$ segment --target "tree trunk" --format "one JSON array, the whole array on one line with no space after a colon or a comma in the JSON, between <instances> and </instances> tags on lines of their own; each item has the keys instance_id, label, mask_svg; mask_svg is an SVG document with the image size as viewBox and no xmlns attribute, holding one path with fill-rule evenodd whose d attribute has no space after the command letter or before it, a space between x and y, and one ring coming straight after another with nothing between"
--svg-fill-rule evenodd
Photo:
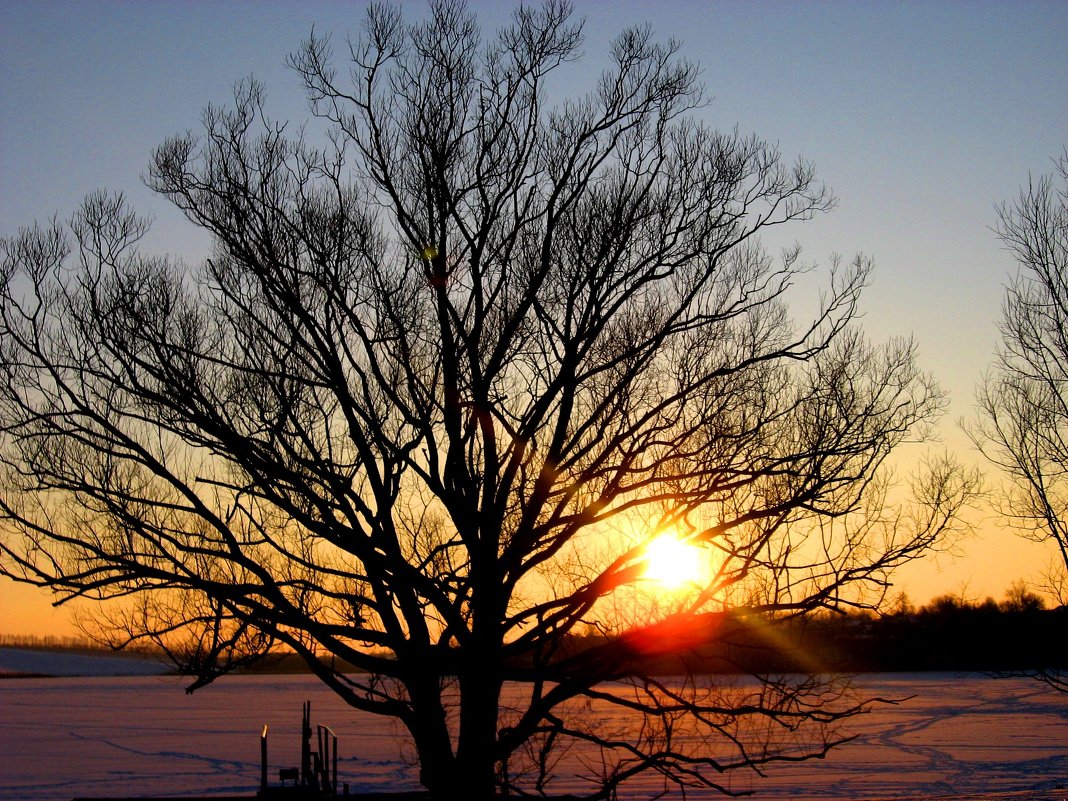
<instances>
[{"instance_id":1,"label":"tree trunk","mask_svg":"<svg viewBox=\"0 0 1068 801\"><path fill-rule=\"evenodd\" d=\"M456 760L454 755L444 706L436 676L406 683L414 712L414 718L407 723L414 741L420 768L420 781L435 799L455 798L456 782Z\"/></svg>"},{"instance_id":2,"label":"tree trunk","mask_svg":"<svg viewBox=\"0 0 1068 801\"><path fill-rule=\"evenodd\" d=\"M460 796L471 801L489 801L495 797L497 781L496 766L496 739L500 686L500 671L494 668L495 660L477 660L462 670L459 679L460 694L458 743L454 754L444 706L436 678L407 683L416 716L409 726L420 762L420 781L435 800L451 801Z\"/></svg>"},{"instance_id":3,"label":"tree trunk","mask_svg":"<svg viewBox=\"0 0 1068 801\"><path fill-rule=\"evenodd\" d=\"M466 797L478 801L488 801L494 797L497 789L496 748L499 702L501 686L499 671L491 664L473 665L460 677L460 689L461 697L459 742L457 752L457 771Z\"/></svg>"}]
</instances>

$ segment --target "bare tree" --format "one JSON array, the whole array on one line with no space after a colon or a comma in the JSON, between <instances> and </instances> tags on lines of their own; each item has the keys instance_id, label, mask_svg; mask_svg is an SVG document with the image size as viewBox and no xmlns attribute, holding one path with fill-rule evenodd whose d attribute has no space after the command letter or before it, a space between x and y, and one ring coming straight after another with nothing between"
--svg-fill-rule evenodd
<instances>
[{"instance_id":1,"label":"bare tree","mask_svg":"<svg viewBox=\"0 0 1068 801\"><path fill-rule=\"evenodd\" d=\"M1056 162L1057 176L1046 176L1030 183L1013 204L999 207L997 233L1016 259L1020 268L1007 290L1001 325L1002 338L993 369L979 389L978 398L982 420L972 429L972 437L987 458L1007 475L1009 482L1003 494L1002 511L1025 536L1054 545L1064 566L1068 569L1068 150Z\"/></svg>"},{"instance_id":2,"label":"bare tree","mask_svg":"<svg viewBox=\"0 0 1068 801\"><path fill-rule=\"evenodd\" d=\"M992 369L978 391L981 420L971 428L971 437L988 460L1008 477L999 503L1002 513L1022 535L1039 542L1051 542L1057 550L1060 566L1051 565L1046 583L1056 599L1058 576L1068 569L1068 149L1056 160L1056 173L1030 182L1012 205L1004 204L998 209L997 233L1018 262L1019 271L1007 288L1001 325L1002 340ZM1037 671L1036 676L1058 690L1068 691L1068 674L1052 668Z\"/></svg>"},{"instance_id":3,"label":"bare tree","mask_svg":"<svg viewBox=\"0 0 1068 801\"><path fill-rule=\"evenodd\" d=\"M1005 600L998 605L1002 611L1007 612L1025 613L1043 610L1046 606L1043 597L1031 591L1030 585L1023 579L1012 582L1005 592Z\"/></svg>"},{"instance_id":4,"label":"bare tree","mask_svg":"<svg viewBox=\"0 0 1068 801\"><path fill-rule=\"evenodd\" d=\"M788 164L763 140L707 129L693 114L704 105L695 67L641 28L616 38L610 65L590 94L549 106L548 78L577 56L581 38L565 1L517 10L512 24L485 43L462 3L442 0L422 23L407 24L395 7L371 6L362 37L344 46L348 69L335 70L329 41L312 36L291 60L332 134L320 150L265 115L258 85L240 84L232 109L208 108L202 136L177 136L156 150L147 181L214 238L214 254L197 268L139 252L146 225L116 196L93 194L69 223L31 227L2 243L2 562L5 575L54 589L60 599L100 598L113 637L159 641L204 683L279 646L294 650L351 706L398 719L410 733L426 787L438 798L463 785L471 798L549 792L570 744L585 749L590 798L608 798L631 777L655 772L666 786L727 788L722 771L817 755L843 739L836 721L860 708L834 682L768 679L735 691L706 676L666 682L648 674L650 660L743 620L767 624L812 610L878 604L893 568L938 545L974 485L950 464L936 461L905 497L897 495L886 460L899 443L922 438L944 397L916 367L910 342L871 346L853 323L870 262L838 263L810 320L794 324L784 299L806 268L796 247L774 257L757 243L759 231L828 210L833 201L806 163ZM641 576L648 540L666 529L706 550L713 568L701 587L672 595L651 590ZM362 673L335 672L319 654L345 659Z\"/></svg>"},{"instance_id":5,"label":"bare tree","mask_svg":"<svg viewBox=\"0 0 1068 801\"><path fill-rule=\"evenodd\" d=\"M1068 567L1060 559L1051 560L1035 586L1053 600L1055 606L1068 606Z\"/></svg>"}]
</instances>

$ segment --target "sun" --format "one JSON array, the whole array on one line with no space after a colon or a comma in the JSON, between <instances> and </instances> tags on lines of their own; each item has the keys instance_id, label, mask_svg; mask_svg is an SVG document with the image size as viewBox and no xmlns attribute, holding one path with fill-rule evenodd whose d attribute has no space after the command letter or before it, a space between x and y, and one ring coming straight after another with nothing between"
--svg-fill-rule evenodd
<instances>
[{"instance_id":1,"label":"sun","mask_svg":"<svg viewBox=\"0 0 1068 801\"><path fill-rule=\"evenodd\" d=\"M642 578L658 583L667 590L676 590L688 585L703 585L707 572L705 568L707 556L700 547L683 541L672 534L663 534L650 541L645 547L645 567Z\"/></svg>"}]
</instances>

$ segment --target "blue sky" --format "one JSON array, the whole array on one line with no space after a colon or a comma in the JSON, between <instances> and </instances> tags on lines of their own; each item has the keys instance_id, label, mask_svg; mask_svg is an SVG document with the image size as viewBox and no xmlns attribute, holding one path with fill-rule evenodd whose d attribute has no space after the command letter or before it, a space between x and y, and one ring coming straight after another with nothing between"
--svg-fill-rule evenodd
<instances>
[{"instance_id":1,"label":"blue sky","mask_svg":"<svg viewBox=\"0 0 1068 801\"><path fill-rule=\"evenodd\" d=\"M872 339L913 335L919 343L922 364L952 393L953 403L944 428L945 445L969 457L955 420L972 414L972 396L996 342L1002 291L1014 265L991 231L995 204L1013 197L1029 176L1050 172L1051 160L1068 142L1068 2L719 2L575 0L576 14L586 18L586 61L568 76L577 91L591 85L611 36L626 25L649 22L661 38L678 37L687 56L701 64L711 103L703 113L710 124L759 134L779 144L786 158L809 158L840 200L834 213L784 232L815 262L826 264L832 254L871 253L876 273L865 302L865 325ZM342 42L345 32L359 30L364 2L39 2L0 0L0 235L54 214L68 215L86 193L101 187L126 192L135 206L156 218L150 246L195 260L207 243L139 182L153 148L169 135L198 127L201 110L208 102L225 103L234 82L251 74L265 82L273 116L298 122L307 115L302 89L283 61L313 26ZM905 573L906 587L917 601L968 584L971 593L998 595L1016 577L1035 578L1045 559L1042 551L1000 532L992 521L980 538L963 544L968 556L928 563ZM471 0L485 31L507 17L514 4ZM0 580L0 619L15 604L40 608L43 598L18 591ZM423 3L403 2L411 14L423 13Z\"/></svg>"}]
</instances>

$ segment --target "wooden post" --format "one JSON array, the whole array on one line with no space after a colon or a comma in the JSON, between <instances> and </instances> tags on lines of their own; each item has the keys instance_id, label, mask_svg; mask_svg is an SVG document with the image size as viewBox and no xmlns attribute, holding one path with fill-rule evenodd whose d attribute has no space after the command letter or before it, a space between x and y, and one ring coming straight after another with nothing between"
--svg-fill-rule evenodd
<instances>
[{"instance_id":1,"label":"wooden post","mask_svg":"<svg viewBox=\"0 0 1068 801\"><path fill-rule=\"evenodd\" d=\"M268 725L264 724L261 735L261 775L260 790L261 794L266 794L268 787L268 768L267 741Z\"/></svg>"},{"instance_id":2,"label":"wooden post","mask_svg":"<svg viewBox=\"0 0 1068 801\"><path fill-rule=\"evenodd\" d=\"M337 763L338 759L337 748L337 737L329 727L320 724L317 729L319 752L321 759L320 765L322 784L322 789L329 794L336 796L338 787L337 780Z\"/></svg>"},{"instance_id":3,"label":"wooden post","mask_svg":"<svg viewBox=\"0 0 1068 801\"><path fill-rule=\"evenodd\" d=\"M324 751L324 747L322 726L317 726L316 735L317 750L316 753L316 786L320 789L325 789L324 778L324 770L325 764L328 754Z\"/></svg>"},{"instance_id":4,"label":"wooden post","mask_svg":"<svg viewBox=\"0 0 1068 801\"><path fill-rule=\"evenodd\" d=\"M332 739L332 768L331 791L336 797L338 788L337 781L337 738L331 731L330 735Z\"/></svg>"},{"instance_id":5,"label":"wooden post","mask_svg":"<svg viewBox=\"0 0 1068 801\"><path fill-rule=\"evenodd\" d=\"M301 766L301 785L306 787L311 785L313 778L311 759L311 751L310 740L311 736L310 717L310 701L306 701L303 706L302 735Z\"/></svg>"}]
</instances>

